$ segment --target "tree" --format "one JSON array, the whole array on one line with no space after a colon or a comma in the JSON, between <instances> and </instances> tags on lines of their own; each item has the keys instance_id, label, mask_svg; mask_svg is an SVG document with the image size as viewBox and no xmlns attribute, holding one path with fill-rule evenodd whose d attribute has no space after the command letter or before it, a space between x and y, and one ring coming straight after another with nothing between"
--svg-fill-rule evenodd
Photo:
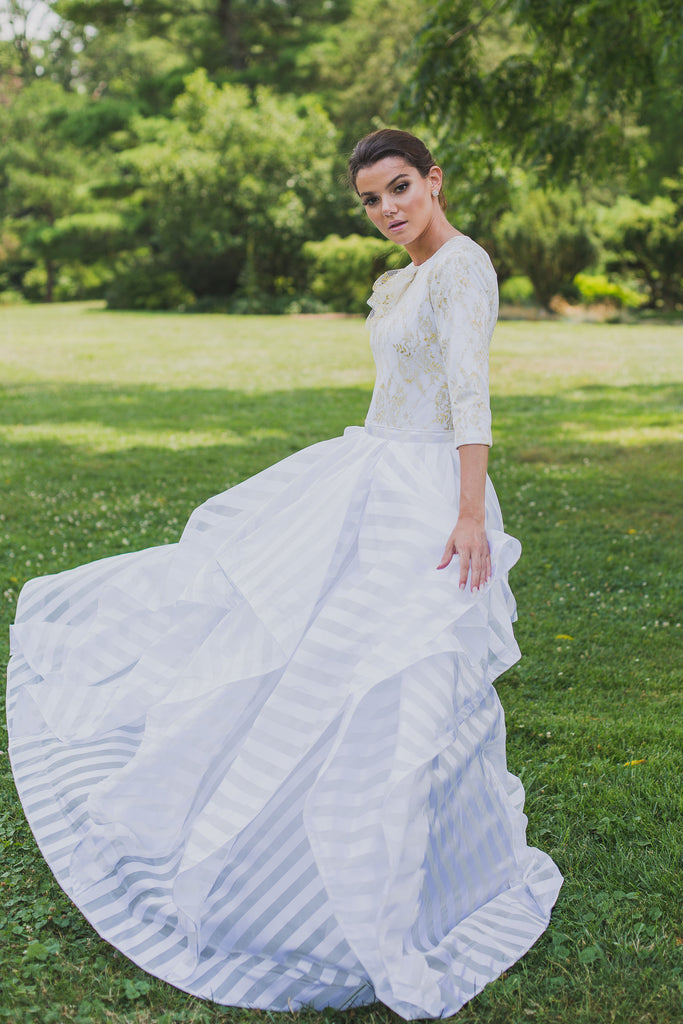
<instances>
[{"instance_id":1,"label":"tree","mask_svg":"<svg viewBox=\"0 0 683 1024\"><path fill-rule=\"evenodd\" d=\"M643 284L648 295L650 307L671 310L683 308L683 180L666 179L662 184L662 195L656 196L648 203L643 203L626 196L621 197L611 207L602 209L598 224L602 240L607 249L607 269L638 279Z\"/></svg>"},{"instance_id":2,"label":"tree","mask_svg":"<svg viewBox=\"0 0 683 1024\"><path fill-rule=\"evenodd\" d=\"M10 257L18 273L24 273L36 264L40 265L44 279L42 298L52 301L59 268L64 264L92 263L130 243L130 232L125 219L115 205L99 198L98 187L106 177L105 164L98 149L86 149L80 139L78 145L71 136L77 129L80 117L89 107L87 98L66 92L53 82L43 80L18 89L8 105L0 105L0 219L8 236L19 240ZM20 281L10 281L15 287Z\"/></svg>"},{"instance_id":3,"label":"tree","mask_svg":"<svg viewBox=\"0 0 683 1024\"><path fill-rule=\"evenodd\" d=\"M41 232L50 228L57 220L81 207L87 172L80 152L59 138L59 123L66 110L65 102L58 87L49 82L36 83L19 91L10 107L0 108L0 136L2 140L0 168L3 219L7 227L12 227L21 241L23 253L27 257L44 261L47 281L45 299L51 301L56 267L49 249L43 246L33 247L32 242Z\"/></svg>"},{"instance_id":4,"label":"tree","mask_svg":"<svg viewBox=\"0 0 683 1024\"><path fill-rule=\"evenodd\" d=\"M0 0L0 23L6 36L8 49L13 52L16 59L15 68L24 81L28 82L43 72L40 62L40 49L36 52L35 40L45 38L50 34L49 23L51 14L50 5L42 0Z\"/></svg>"},{"instance_id":5,"label":"tree","mask_svg":"<svg viewBox=\"0 0 683 1024\"><path fill-rule=\"evenodd\" d=\"M537 301L546 308L550 308L551 299L571 284L576 274L590 266L596 257L597 251L580 193L574 187L563 191L534 189L522 191L517 198L516 208L506 213L501 219L498 230L499 244L509 264L531 280Z\"/></svg>"},{"instance_id":6,"label":"tree","mask_svg":"<svg viewBox=\"0 0 683 1024\"><path fill-rule=\"evenodd\" d=\"M355 141L373 129L392 122L395 117L398 97L410 74L410 65L407 59L411 44L422 22L423 6L420 0L354 0L347 18L328 27L320 40L301 50L297 59L298 73L305 88L318 95L339 130L342 150L347 155Z\"/></svg>"},{"instance_id":7,"label":"tree","mask_svg":"<svg viewBox=\"0 0 683 1024\"><path fill-rule=\"evenodd\" d=\"M305 242L304 250L309 266L309 287L313 295L322 300L328 308L341 312L369 313L367 301L374 282L384 271L405 266L409 258L403 249L386 240L352 234L343 238L333 234L320 241Z\"/></svg>"},{"instance_id":8,"label":"tree","mask_svg":"<svg viewBox=\"0 0 683 1024\"><path fill-rule=\"evenodd\" d=\"M516 162L535 168L538 174L558 179L585 176L613 181L617 165L627 181L641 181L646 161L653 159L646 146L665 144L654 123L661 105L669 105L680 123L683 107L680 70L683 65L683 6L675 0L573 0L549 3L545 0L441 0L431 11L416 39L416 70L403 99L403 110L444 127L464 150L477 137L497 151L508 152ZM673 148L680 155L680 138Z\"/></svg>"},{"instance_id":9,"label":"tree","mask_svg":"<svg viewBox=\"0 0 683 1024\"><path fill-rule=\"evenodd\" d=\"M140 38L160 37L170 41L185 58L188 68L203 66L213 75L224 74L232 81L250 84L268 84L282 92L296 89L296 57L300 50L318 39L327 26L346 17L349 11L350 0L327 0L323 5L317 0L182 0L83 0L57 0L54 7L64 19L76 26L92 26L101 34L131 30Z\"/></svg>"},{"instance_id":10,"label":"tree","mask_svg":"<svg viewBox=\"0 0 683 1024\"><path fill-rule=\"evenodd\" d=\"M116 162L129 190L129 204L139 211L138 243L147 247L155 265L174 272L185 287L198 296L228 296L239 287L252 309L262 303L264 294L285 294L304 284L305 268L300 250L305 239L321 234L331 222L336 200L333 173L337 134L321 108L312 101L279 96L265 88L252 93L244 86L213 84L201 69L188 78L185 92L175 101L172 118L138 118L132 123L137 136L136 144L120 152Z\"/></svg>"}]
</instances>

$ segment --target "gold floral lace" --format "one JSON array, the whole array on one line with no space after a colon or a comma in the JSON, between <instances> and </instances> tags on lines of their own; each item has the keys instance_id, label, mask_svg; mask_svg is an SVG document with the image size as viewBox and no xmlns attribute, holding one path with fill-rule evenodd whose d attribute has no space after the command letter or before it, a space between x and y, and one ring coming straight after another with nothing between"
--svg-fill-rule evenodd
<instances>
[{"instance_id":1,"label":"gold floral lace","mask_svg":"<svg viewBox=\"0 0 683 1024\"><path fill-rule=\"evenodd\" d=\"M375 283L369 303L372 309L368 321L371 332L371 345L377 368L377 379L366 423L408 429L454 430L456 445L467 443L491 444L491 423L488 389L488 350L498 311L498 296L495 272L485 251L466 236L454 236L423 264L385 273Z\"/></svg>"}]
</instances>

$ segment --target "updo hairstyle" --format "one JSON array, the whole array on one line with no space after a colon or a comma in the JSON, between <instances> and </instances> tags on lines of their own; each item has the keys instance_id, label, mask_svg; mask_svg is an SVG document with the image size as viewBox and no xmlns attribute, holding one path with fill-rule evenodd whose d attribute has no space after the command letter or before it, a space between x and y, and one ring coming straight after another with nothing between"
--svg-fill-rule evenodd
<instances>
[{"instance_id":1,"label":"updo hairstyle","mask_svg":"<svg viewBox=\"0 0 683 1024\"><path fill-rule=\"evenodd\" d=\"M402 130L385 128L375 131L365 136L356 145L348 162L348 172L351 185L357 191L356 180L358 172L363 168L368 167L387 157L396 156L403 159L417 170L423 178L427 177L430 170L436 163L428 149L422 141L410 133ZM440 190L438 201L443 211L447 208L447 201L444 192Z\"/></svg>"}]
</instances>

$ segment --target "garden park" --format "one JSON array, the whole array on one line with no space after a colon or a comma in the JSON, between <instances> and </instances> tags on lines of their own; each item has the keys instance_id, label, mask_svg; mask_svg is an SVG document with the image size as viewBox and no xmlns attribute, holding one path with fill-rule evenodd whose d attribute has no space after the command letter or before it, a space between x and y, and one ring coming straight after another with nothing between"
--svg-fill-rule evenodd
<instances>
[{"instance_id":1,"label":"garden park","mask_svg":"<svg viewBox=\"0 0 683 1024\"><path fill-rule=\"evenodd\" d=\"M25 580L121 552L176 542L194 506L298 450L364 421L374 372L362 312L374 275L399 263L394 247L373 237L341 177L349 147L368 128L399 121L424 131L444 159L453 222L487 246L498 269L503 304L490 355L494 437L489 466L510 532L522 541L523 556L511 574L522 659L496 683L506 714L508 765L526 787L529 840L550 854L566 877L549 928L529 953L457 1015L458 1024L679 1024L683 1017L683 726L681 722L682 499L680 486L683 263L680 53L683 27L677 3L481 4L453 0L428 6L413 0L187 4L63 1L46 5L6 2L0 97L0 618L0 662L10 657L7 630ZM289 1016L203 1003L140 971L99 937L61 891L40 856L15 794L3 724L0 748L0 1022L53 1024L256 1024ZM400 1019L378 1003L358 1010L297 1013L303 1024L389 1024Z\"/></svg>"}]
</instances>

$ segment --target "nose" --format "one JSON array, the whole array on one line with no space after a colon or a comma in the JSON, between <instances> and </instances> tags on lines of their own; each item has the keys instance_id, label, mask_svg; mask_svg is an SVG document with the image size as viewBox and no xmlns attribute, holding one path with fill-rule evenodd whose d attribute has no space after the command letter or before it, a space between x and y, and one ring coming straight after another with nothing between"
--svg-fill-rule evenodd
<instances>
[{"instance_id":1,"label":"nose","mask_svg":"<svg viewBox=\"0 0 683 1024\"><path fill-rule=\"evenodd\" d=\"M385 216L391 216L395 214L397 209L396 205L391 195L384 195L382 199L382 214Z\"/></svg>"}]
</instances>

